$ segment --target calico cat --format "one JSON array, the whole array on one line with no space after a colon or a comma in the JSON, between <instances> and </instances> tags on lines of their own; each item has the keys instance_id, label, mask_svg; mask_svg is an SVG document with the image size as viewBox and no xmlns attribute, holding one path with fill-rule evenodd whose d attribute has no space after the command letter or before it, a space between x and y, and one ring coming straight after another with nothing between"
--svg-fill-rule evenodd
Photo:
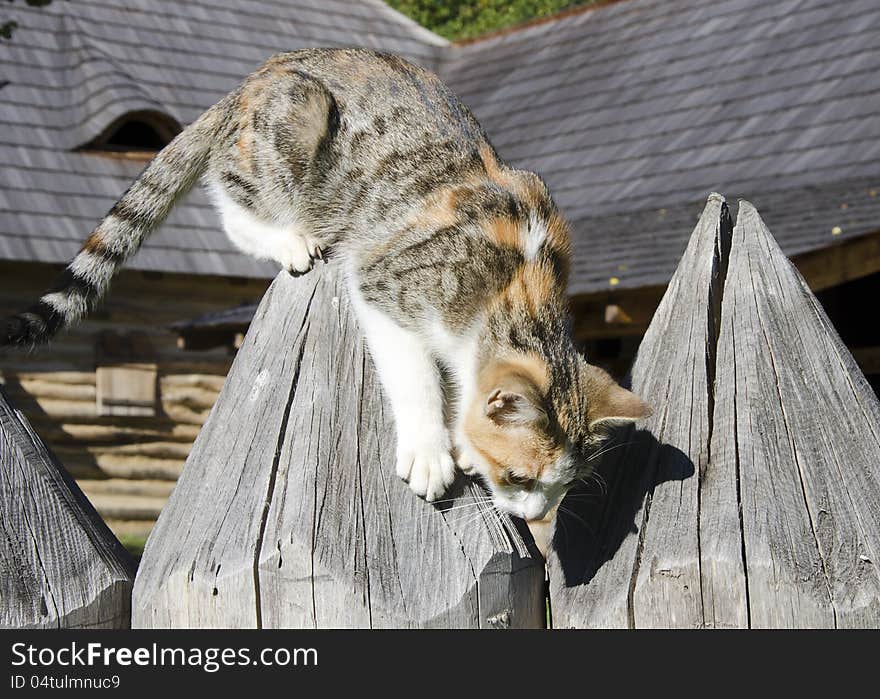
<instances>
[{"instance_id":1,"label":"calico cat","mask_svg":"<svg viewBox=\"0 0 880 699\"><path fill-rule=\"evenodd\" d=\"M499 508L526 519L542 519L552 512L570 486L589 473L592 459L611 427L646 416L646 404L582 358L572 342L565 298L570 251L568 230L540 177L504 166L472 114L437 77L393 55L364 50L315 49L278 54L188 127L161 151L99 224L51 291L30 309L0 324L1 345L32 345L45 342L94 308L117 270L167 216L176 202L203 176L229 238L245 253L273 260L294 274L307 273L326 250L342 265L356 311L397 425L397 473L420 496L436 501L455 478L455 465L482 478ZM448 370L457 389L452 427L445 424L441 366Z\"/></svg>"}]
</instances>

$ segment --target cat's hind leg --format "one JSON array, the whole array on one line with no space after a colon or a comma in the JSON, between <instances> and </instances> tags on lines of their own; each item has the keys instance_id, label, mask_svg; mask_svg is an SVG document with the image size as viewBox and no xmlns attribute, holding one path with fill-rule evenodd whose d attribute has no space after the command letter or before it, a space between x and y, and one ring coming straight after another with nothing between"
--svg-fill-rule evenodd
<instances>
[{"instance_id":1,"label":"cat's hind leg","mask_svg":"<svg viewBox=\"0 0 880 699\"><path fill-rule=\"evenodd\" d=\"M436 363L423 342L416 334L400 326L384 313L366 304L357 292L353 292L354 304L385 393L392 407L397 431L396 472L416 494L431 502L440 498L455 479L455 463L451 454L451 442L444 418L444 400L440 374Z\"/></svg>"},{"instance_id":2,"label":"cat's hind leg","mask_svg":"<svg viewBox=\"0 0 880 699\"><path fill-rule=\"evenodd\" d=\"M263 220L236 202L221 190L214 188L213 198L221 216L224 229L231 241L243 252L258 258L277 261L282 267L292 274L303 274L311 270L316 260L324 257L319 241L304 230L304 226L293 224L285 226Z\"/></svg>"}]
</instances>

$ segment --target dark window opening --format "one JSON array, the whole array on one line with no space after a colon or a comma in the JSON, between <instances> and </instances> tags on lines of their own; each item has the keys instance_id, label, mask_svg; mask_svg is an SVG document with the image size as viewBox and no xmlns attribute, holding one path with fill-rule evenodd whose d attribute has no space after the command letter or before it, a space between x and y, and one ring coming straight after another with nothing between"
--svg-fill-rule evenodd
<instances>
[{"instance_id":1,"label":"dark window opening","mask_svg":"<svg viewBox=\"0 0 880 699\"><path fill-rule=\"evenodd\" d=\"M99 136L80 150L93 151L152 155L168 144L181 130L180 125L173 119L161 113L149 112L138 112L125 115L114 122Z\"/></svg>"},{"instance_id":2,"label":"dark window opening","mask_svg":"<svg viewBox=\"0 0 880 699\"><path fill-rule=\"evenodd\" d=\"M104 144L104 148L126 150L149 150L156 151L168 144L151 124L141 121L130 121L121 125L117 130L108 137Z\"/></svg>"}]
</instances>

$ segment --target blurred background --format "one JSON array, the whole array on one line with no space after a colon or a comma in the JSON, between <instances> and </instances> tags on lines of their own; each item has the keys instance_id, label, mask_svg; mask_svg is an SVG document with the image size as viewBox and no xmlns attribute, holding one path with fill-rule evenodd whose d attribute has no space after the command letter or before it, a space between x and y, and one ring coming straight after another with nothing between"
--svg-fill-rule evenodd
<instances>
[{"instance_id":1,"label":"blurred background","mask_svg":"<svg viewBox=\"0 0 880 699\"><path fill-rule=\"evenodd\" d=\"M591 3L393 0L196 0L11 0L0 8L0 312L14 312L35 301L153 154L274 52L314 46L363 46L394 52L437 72L472 108L505 161L544 176L573 229L574 261L570 290L578 339L592 361L623 377L710 191L724 193L734 211L739 196L755 203L777 240L813 288L876 391L880 384L880 195L880 4L875 0L622 0ZM9 395L68 468L116 534L137 552L159 512L219 391L257 303L277 270L238 254L225 238L202 190L190 195L119 276L103 309L46 350L0 356L0 375Z\"/></svg>"}]
</instances>

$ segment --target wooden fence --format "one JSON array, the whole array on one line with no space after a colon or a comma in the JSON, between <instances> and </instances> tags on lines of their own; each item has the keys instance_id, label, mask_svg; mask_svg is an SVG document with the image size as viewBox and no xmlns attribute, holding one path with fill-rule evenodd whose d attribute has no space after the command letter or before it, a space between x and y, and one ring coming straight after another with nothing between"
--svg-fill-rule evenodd
<instances>
[{"instance_id":1,"label":"wooden fence","mask_svg":"<svg viewBox=\"0 0 880 699\"><path fill-rule=\"evenodd\" d=\"M22 414L12 408L4 391L0 388L0 543L0 628L127 628L130 624L130 606L134 567L130 558L75 483L46 448Z\"/></svg>"},{"instance_id":2,"label":"wooden fence","mask_svg":"<svg viewBox=\"0 0 880 699\"><path fill-rule=\"evenodd\" d=\"M554 627L880 627L880 405L811 292L777 246L752 205L741 202L735 228L724 199L712 194L640 349L631 383L656 409L642 428L620 433L600 466L595 485L566 499L545 564L523 524L499 515L484 505L477 487L461 476L443 507L426 505L393 475L394 431L376 378L333 264L296 279L281 274L266 295L184 471L147 544L132 594L131 619L134 627L543 627L549 617ZM7 625L18 625L3 596L0 620ZM4 582L14 560L0 550ZM53 507L39 495L37 514ZM4 509L15 491L3 485ZM547 610L545 570L549 576L550 614Z\"/></svg>"}]
</instances>

